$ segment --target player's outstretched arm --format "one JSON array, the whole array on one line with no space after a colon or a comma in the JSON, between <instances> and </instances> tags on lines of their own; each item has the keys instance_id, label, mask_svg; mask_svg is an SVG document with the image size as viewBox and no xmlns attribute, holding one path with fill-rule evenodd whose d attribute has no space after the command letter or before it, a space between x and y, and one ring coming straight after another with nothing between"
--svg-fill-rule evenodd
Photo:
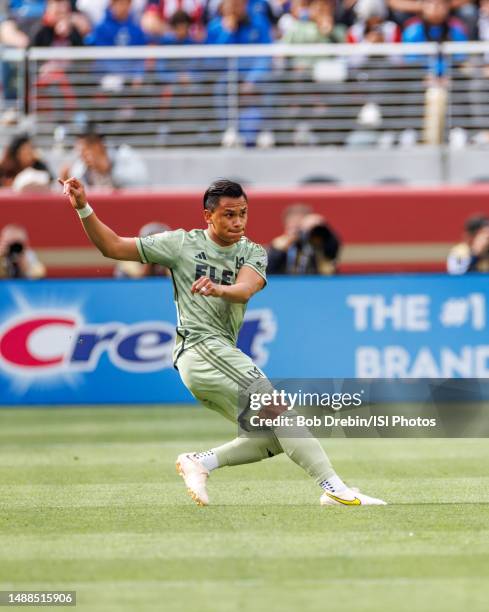
<instances>
[{"instance_id":1,"label":"player's outstretched arm","mask_svg":"<svg viewBox=\"0 0 489 612\"><path fill-rule=\"evenodd\" d=\"M67 195L73 208L77 211L80 216L82 224L87 235L91 241L105 257L126 261L141 261L137 248L135 238L125 238L119 236L99 219L88 204L83 184L77 178L70 178L65 181L58 179L59 183L63 185L63 193Z\"/></svg>"},{"instance_id":2,"label":"player's outstretched arm","mask_svg":"<svg viewBox=\"0 0 489 612\"><path fill-rule=\"evenodd\" d=\"M249 267L243 266L239 272L235 284L231 285L222 285L214 283L210 278L203 276L196 280L191 287L191 293L198 293L206 297L220 297L235 303L246 303L256 293L263 288L265 281L259 274Z\"/></svg>"}]
</instances>

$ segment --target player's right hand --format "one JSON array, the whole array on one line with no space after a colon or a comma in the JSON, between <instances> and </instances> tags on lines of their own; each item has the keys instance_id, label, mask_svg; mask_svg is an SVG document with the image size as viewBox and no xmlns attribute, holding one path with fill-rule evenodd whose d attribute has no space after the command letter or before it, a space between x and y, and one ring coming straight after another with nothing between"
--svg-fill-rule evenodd
<instances>
[{"instance_id":1,"label":"player's right hand","mask_svg":"<svg viewBox=\"0 0 489 612\"><path fill-rule=\"evenodd\" d=\"M72 177L64 181L58 177L58 181L63 187L63 194L67 195L73 208L78 210L84 208L87 204L87 200L85 190L83 184L76 177Z\"/></svg>"}]
</instances>

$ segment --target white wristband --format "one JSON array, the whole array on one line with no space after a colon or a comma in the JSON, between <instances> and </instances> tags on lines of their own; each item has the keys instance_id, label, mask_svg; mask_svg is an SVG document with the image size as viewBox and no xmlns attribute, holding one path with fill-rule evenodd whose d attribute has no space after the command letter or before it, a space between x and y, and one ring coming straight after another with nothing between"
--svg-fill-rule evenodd
<instances>
[{"instance_id":1,"label":"white wristband","mask_svg":"<svg viewBox=\"0 0 489 612\"><path fill-rule=\"evenodd\" d=\"M76 209L80 219L84 219L90 215L94 212L92 208L88 202L84 207L80 209Z\"/></svg>"}]
</instances>

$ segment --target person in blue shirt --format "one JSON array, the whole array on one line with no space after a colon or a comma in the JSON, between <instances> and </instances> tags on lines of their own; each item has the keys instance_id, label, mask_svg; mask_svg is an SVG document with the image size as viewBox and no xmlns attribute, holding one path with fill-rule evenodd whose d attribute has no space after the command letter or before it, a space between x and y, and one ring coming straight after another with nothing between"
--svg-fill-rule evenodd
<instances>
[{"instance_id":1,"label":"person in blue shirt","mask_svg":"<svg viewBox=\"0 0 489 612\"><path fill-rule=\"evenodd\" d=\"M169 24L172 29L159 38L155 40L155 44L168 45L182 45L184 46L196 44L196 40L192 32L192 19L184 10L178 10L171 16ZM173 60L161 59L157 60L155 71L165 83L183 83L198 82L199 74L199 61L194 58L187 58L184 63L185 65L185 70L175 70ZM177 62L182 66L183 62Z\"/></svg>"},{"instance_id":2,"label":"person in blue shirt","mask_svg":"<svg viewBox=\"0 0 489 612\"><path fill-rule=\"evenodd\" d=\"M171 30L163 35L157 42L164 45L191 45L196 43L195 37L193 36L191 31L192 23L191 17L183 10L177 10L172 16L169 22Z\"/></svg>"},{"instance_id":3,"label":"person in blue shirt","mask_svg":"<svg viewBox=\"0 0 489 612\"><path fill-rule=\"evenodd\" d=\"M246 0L223 0L221 7L221 15L212 19L208 26L207 44L262 44L272 42L270 23L262 15L255 13L248 13Z\"/></svg>"},{"instance_id":4,"label":"person in blue shirt","mask_svg":"<svg viewBox=\"0 0 489 612\"><path fill-rule=\"evenodd\" d=\"M97 46L137 46L147 44L147 39L143 31L134 18L131 12L131 0L111 0L104 18L85 39L86 44ZM141 81L144 75L144 61L138 60L125 61L121 60L103 60L96 63L96 70L107 74L131 77L134 84Z\"/></svg>"},{"instance_id":5,"label":"person in blue shirt","mask_svg":"<svg viewBox=\"0 0 489 612\"><path fill-rule=\"evenodd\" d=\"M272 42L271 27L269 21L261 15L249 11L247 0L222 0L220 15L214 18L208 25L207 44L221 45L248 44L267 44ZM266 96L259 84L265 81L272 68L271 58L259 56L260 57L240 58L236 61L237 76L239 81L239 105L238 122L235 127L247 146L253 146L259 133L263 127L264 118L260 104L256 104L257 96ZM221 118L226 116L229 69L227 60L211 60L213 69L221 69L222 77L217 80L215 89L216 99L216 112ZM220 120L224 129L224 122Z\"/></svg>"},{"instance_id":6,"label":"person in blue shirt","mask_svg":"<svg viewBox=\"0 0 489 612\"><path fill-rule=\"evenodd\" d=\"M99 46L124 46L145 45L147 41L143 31L131 14L131 0L111 0L103 20L97 24L93 31L87 38L87 44Z\"/></svg>"},{"instance_id":7,"label":"person in blue shirt","mask_svg":"<svg viewBox=\"0 0 489 612\"><path fill-rule=\"evenodd\" d=\"M421 0L421 15L408 21L402 35L402 42L411 43L422 42L463 42L468 40L468 34L464 23L456 17L451 16L450 0ZM447 71L447 65L445 59L441 55L430 57L427 61L430 72L437 77L443 77ZM456 62L464 59L460 56L453 56ZM410 58L414 60L420 58Z\"/></svg>"}]
</instances>

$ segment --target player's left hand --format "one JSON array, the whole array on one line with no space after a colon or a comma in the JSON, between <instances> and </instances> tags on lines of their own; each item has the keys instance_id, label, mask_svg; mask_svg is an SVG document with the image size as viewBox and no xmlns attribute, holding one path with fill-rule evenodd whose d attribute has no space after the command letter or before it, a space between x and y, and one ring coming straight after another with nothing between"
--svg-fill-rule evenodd
<instances>
[{"instance_id":1,"label":"player's left hand","mask_svg":"<svg viewBox=\"0 0 489 612\"><path fill-rule=\"evenodd\" d=\"M191 291L193 294L197 293L205 297L222 297L222 287L214 282L209 278L204 276L198 279L192 284Z\"/></svg>"}]
</instances>

